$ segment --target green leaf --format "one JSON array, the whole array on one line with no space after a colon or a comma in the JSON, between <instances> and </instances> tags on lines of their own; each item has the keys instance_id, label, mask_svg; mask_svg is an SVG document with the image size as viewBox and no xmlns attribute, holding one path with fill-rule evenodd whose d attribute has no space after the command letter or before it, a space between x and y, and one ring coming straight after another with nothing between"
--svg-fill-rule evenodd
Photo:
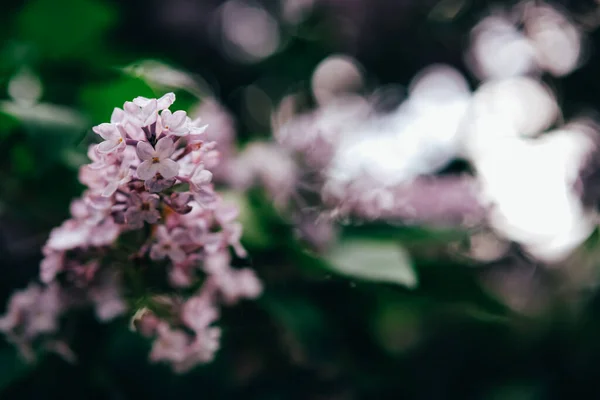
<instances>
[{"instance_id":1,"label":"green leaf","mask_svg":"<svg viewBox=\"0 0 600 400\"><path fill-rule=\"evenodd\" d=\"M29 148L21 144L17 144L12 148L11 157L11 164L14 172L21 176L30 176L35 170L35 160L34 156Z\"/></svg>"},{"instance_id":2,"label":"green leaf","mask_svg":"<svg viewBox=\"0 0 600 400\"><path fill-rule=\"evenodd\" d=\"M2 347L0 350L0 392L8 386L14 381L20 378L31 370L31 365L24 362L19 355L15 347Z\"/></svg>"},{"instance_id":3,"label":"green leaf","mask_svg":"<svg viewBox=\"0 0 600 400\"><path fill-rule=\"evenodd\" d=\"M44 54L54 58L80 56L97 56L97 51L103 35L115 20L115 14L110 6L103 2L92 0L36 0L28 3L19 15L17 25L21 38L35 43Z\"/></svg>"},{"instance_id":4,"label":"green leaf","mask_svg":"<svg viewBox=\"0 0 600 400\"><path fill-rule=\"evenodd\" d=\"M93 121L98 123L109 120L114 108L123 106L124 102L131 101L138 96L151 97L155 97L153 90L142 80L138 78L133 78L125 75L121 75L115 79L108 82L104 82L87 87L82 91L81 98L84 108L91 114Z\"/></svg>"},{"instance_id":5,"label":"green leaf","mask_svg":"<svg viewBox=\"0 0 600 400\"><path fill-rule=\"evenodd\" d=\"M371 281L395 283L410 288L417 287L417 277L410 256L397 242L387 242L365 239L350 239L341 242L326 257L332 269L337 272L348 276Z\"/></svg>"}]
</instances>

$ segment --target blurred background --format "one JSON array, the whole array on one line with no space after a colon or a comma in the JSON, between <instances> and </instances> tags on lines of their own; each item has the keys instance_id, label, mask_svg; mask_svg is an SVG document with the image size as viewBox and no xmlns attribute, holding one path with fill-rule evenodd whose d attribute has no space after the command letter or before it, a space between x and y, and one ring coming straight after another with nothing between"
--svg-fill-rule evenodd
<instances>
[{"instance_id":1,"label":"blurred background","mask_svg":"<svg viewBox=\"0 0 600 400\"><path fill-rule=\"evenodd\" d=\"M494 172L489 174L486 141L455 139L465 112L491 107L476 130L486 132L513 117L520 135L533 137L552 127L567 132L565 122L585 119L586 131L597 132L595 109L600 108L599 4L593 1L501 2L466 0L134 0L125 2L92 0L6 0L0 18L0 236L0 303L5 305L11 293L37 277L42 248L50 230L69 216L69 202L84 190L77 178L78 166L87 163L87 145L96 141L90 127L109 120L112 110L137 96L158 97L171 90L177 94L176 107L209 123L208 136L217 141L222 160L214 178L220 191L240 207L248 258L239 262L254 269L266 288L261 298L226 309L221 320L223 340L215 361L182 375L147 361L149 341L130 331L127 315L108 324L99 324L90 310L81 310L65 327L78 360L73 364L50 352L31 365L6 341L0 342L0 398L5 399L189 399L523 399L600 398L600 303L597 294L596 169L577 178L583 210L573 211L564 225L543 225L559 216L563 191L546 190L560 173L555 166L564 158L566 167L582 170L594 156L562 157L567 142L540 152L540 159L492 143ZM493 186L494 203L515 195L515 211L492 215L460 185L474 177ZM546 241L513 227L531 207L540 213L528 226L559 232ZM408 200L411 218L393 200L398 196ZM383 131L406 133L400 141L389 142ZM423 186L413 177L429 176Z\"/></svg>"}]
</instances>

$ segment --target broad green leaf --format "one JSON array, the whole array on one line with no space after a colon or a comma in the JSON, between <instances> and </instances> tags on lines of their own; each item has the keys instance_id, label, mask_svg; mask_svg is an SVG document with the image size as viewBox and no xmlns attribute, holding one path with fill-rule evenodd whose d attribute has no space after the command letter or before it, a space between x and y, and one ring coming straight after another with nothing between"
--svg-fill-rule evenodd
<instances>
[{"instance_id":1,"label":"broad green leaf","mask_svg":"<svg viewBox=\"0 0 600 400\"><path fill-rule=\"evenodd\" d=\"M410 288L417 287L417 277L409 254L397 243L363 239L350 239L341 242L327 255L327 259L332 269L340 273L348 276L371 281L395 283Z\"/></svg>"}]
</instances>

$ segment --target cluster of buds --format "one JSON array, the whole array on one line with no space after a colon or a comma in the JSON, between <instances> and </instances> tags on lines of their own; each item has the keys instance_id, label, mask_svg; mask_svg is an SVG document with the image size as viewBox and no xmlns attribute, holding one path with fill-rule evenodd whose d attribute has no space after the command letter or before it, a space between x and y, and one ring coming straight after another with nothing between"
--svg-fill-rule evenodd
<instances>
[{"instance_id":1,"label":"cluster of buds","mask_svg":"<svg viewBox=\"0 0 600 400\"><path fill-rule=\"evenodd\" d=\"M88 189L71 206L72 217L53 230L43 250L40 278L46 286L15 294L6 314L0 321L0 328L19 344L30 343L39 336L31 333L55 334L58 330L57 318L74 305L94 305L99 320L107 320L129 311L134 315L131 325L143 335L155 338L150 358L154 362L169 362L175 371L182 372L212 359L219 346L220 329L212 325L218 318L221 305L257 297L262 291L261 283L252 270L231 267L231 250L241 259L247 255L240 242L243 227L236 221L238 209L224 203L212 184L212 173L204 166L215 165L218 155L215 142L204 142L201 135L207 127L188 117L185 111L169 111L176 95L169 93L158 99L138 98L124 104L123 109L115 108L110 121L92 128L105 141L90 146L88 154L93 162L80 168L79 179ZM54 300L42 309L42 328L29 325L39 323L41 312L30 312L32 301L22 301L27 293L39 297L51 287Z\"/></svg>"}]
</instances>

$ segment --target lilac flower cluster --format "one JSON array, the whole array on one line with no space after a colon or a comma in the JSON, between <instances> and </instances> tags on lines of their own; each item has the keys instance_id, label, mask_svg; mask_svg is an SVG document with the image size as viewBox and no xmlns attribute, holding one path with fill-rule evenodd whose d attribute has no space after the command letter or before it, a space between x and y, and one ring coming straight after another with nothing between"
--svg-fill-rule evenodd
<instances>
[{"instance_id":1,"label":"lilac flower cluster","mask_svg":"<svg viewBox=\"0 0 600 400\"><path fill-rule=\"evenodd\" d=\"M139 97L114 110L110 122L92 128L103 140L100 144L90 146L88 154L93 162L80 168L79 179L88 189L71 206L72 217L53 230L43 250L40 278L47 287L33 286L13 296L6 315L0 319L0 328L17 344L30 346L40 335L51 336L58 333L60 316L75 305L94 305L99 320L108 320L129 310L134 314L131 325L143 335L155 338L150 357L153 362L169 362L176 372L183 372L198 364L211 360L219 346L220 329L211 325L219 318L219 306L257 297L262 291L261 283L252 270L231 268L230 247L239 258L247 255L240 242L243 227L236 221L238 209L224 203L214 189L211 172L204 165L214 165L218 155L215 142L204 142L201 135L207 127L188 117L185 111L169 111L176 95L169 93L158 99Z\"/></svg>"}]
</instances>

